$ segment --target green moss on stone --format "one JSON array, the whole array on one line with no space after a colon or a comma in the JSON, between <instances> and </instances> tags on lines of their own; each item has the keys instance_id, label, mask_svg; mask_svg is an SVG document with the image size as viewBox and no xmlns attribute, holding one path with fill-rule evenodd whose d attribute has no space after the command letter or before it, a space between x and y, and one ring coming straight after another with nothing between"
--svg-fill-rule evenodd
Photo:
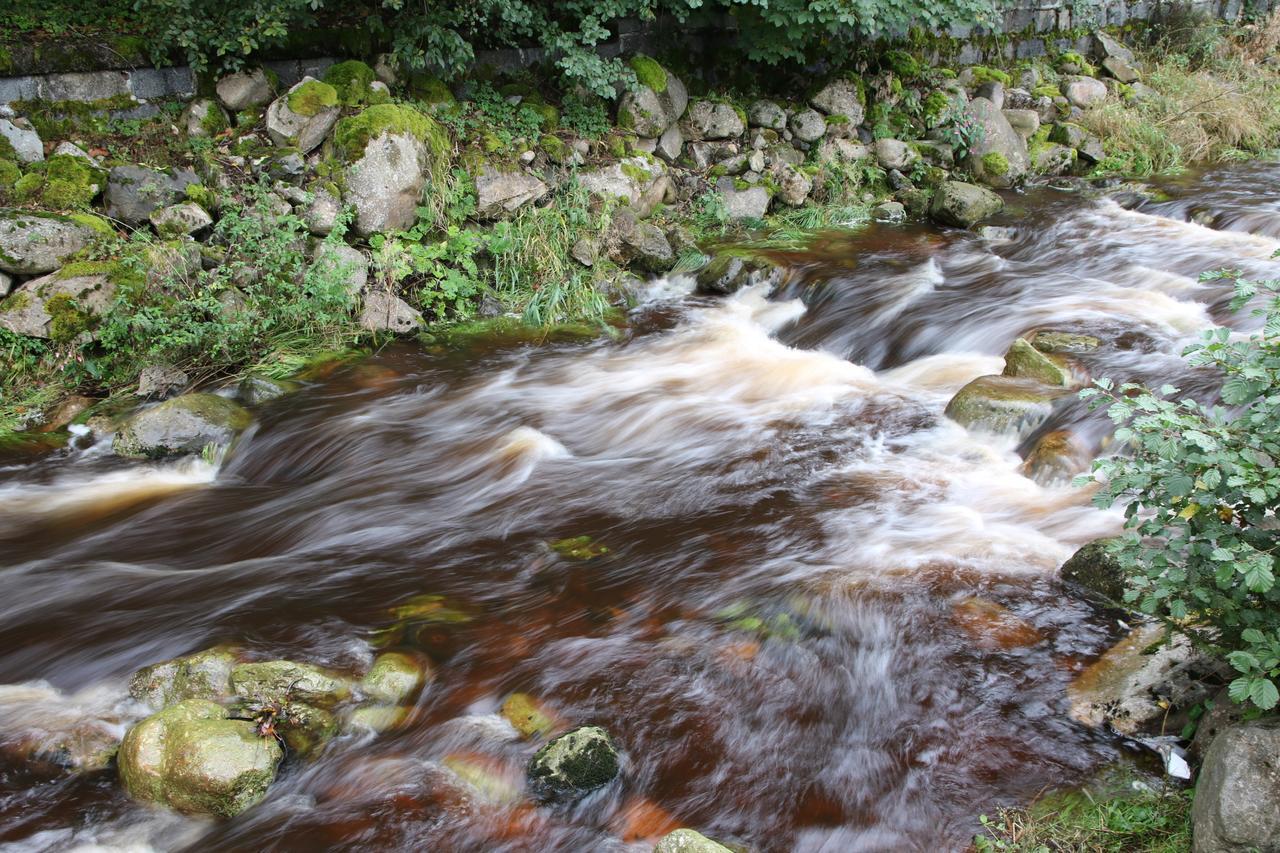
<instances>
[{"instance_id":1,"label":"green moss on stone","mask_svg":"<svg viewBox=\"0 0 1280 853\"><path fill-rule=\"evenodd\" d=\"M16 163L11 160L5 159L0 159L0 189L7 189L12 188L21 176L21 172Z\"/></svg>"},{"instance_id":2,"label":"green moss on stone","mask_svg":"<svg viewBox=\"0 0 1280 853\"><path fill-rule=\"evenodd\" d=\"M326 82L312 80L304 83L292 90L287 97L287 105L291 111L301 116L310 117L314 116L325 110L338 106L339 102L339 96L337 90Z\"/></svg>"},{"instance_id":3,"label":"green moss on stone","mask_svg":"<svg viewBox=\"0 0 1280 853\"><path fill-rule=\"evenodd\" d=\"M213 190L201 183L187 185L184 190L185 198L199 205L207 211L218 210L218 200L217 193Z\"/></svg>"},{"instance_id":4,"label":"green moss on stone","mask_svg":"<svg viewBox=\"0 0 1280 853\"><path fill-rule=\"evenodd\" d=\"M358 60L348 60L331 66L324 75L323 81L333 87L337 92L340 102L345 105L353 105L367 103L370 93L370 87L376 78L375 71L365 63Z\"/></svg>"},{"instance_id":5,"label":"green moss on stone","mask_svg":"<svg viewBox=\"0 0 1280 853\"><path fill-rule=\"evenodd\" d=\"M410 78L409 90L417 99L430 106L454 103L456 99L446 84L434 75L419 73Z\"/></svg>"},{"instance_id":6,"label":"green moss on stone","mask_svg":"<svg viewBox=\"0 0 1280 853\"><path fill-rule=\"evenodd\" d=\"M432 118L411 107L392 104L370 106L357 115L341 119L335 128L334 141L338 153L349 161L361 157L368 142L384 133L397 134L409 134L427 144L433 155L440 156L450 148L448 135Z\"/></svg>"},{"instance_id":7,"label":"green moss on stone","mask_svg":"<svg viewBox=\"0 0 1280 853\"><path fill-rule=\"evenodd\" d=\"M661 65L651 58L643 55L636 55L630 60L629 64L641 85L648 87L658 94L666 91L668 83L667 73Z\"/></svg>"},{"instance_id":8,"label":"green moss on stone","mask_svg":"<svg viewBox=\"0 0 1280 853\"><path fill-rule=\"evenodd\" d=\"M69 343L92 326L92 318L90 314L80 309L71 294L59 293L47 300L44 307L50 318L50 339L56 343Z\"/></svg>"},{"instance_id":9,"label":"green moss on stone","mask_svg":"<svg viewBox=\"0 0 1280 853\"><path fill-rule=\"evenodd\" d=\"M1006 157L1002 154L998 152L990 152L981 158L984 174L996 177L1005 176L1009 171L1010 165Z\"/></svg>"},{"instance_id":10,"label":"green moss on stone","mask_svg":"<svg viewBox=\"0 0 1280 853\"><path fill-rule=\"evenodd\" d=\"M998 82L1007 87L1012 85L1012 80L1009 74L1001 70L985 66L974 66L971 70L974 81L979 85L988 82Z\"/></svg>"}]
</instances>

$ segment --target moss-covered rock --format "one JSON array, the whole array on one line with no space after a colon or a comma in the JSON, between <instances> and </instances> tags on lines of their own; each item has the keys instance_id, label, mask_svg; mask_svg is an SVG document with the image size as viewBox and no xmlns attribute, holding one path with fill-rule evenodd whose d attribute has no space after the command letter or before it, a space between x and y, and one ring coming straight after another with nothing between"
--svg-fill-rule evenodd
<instances>
[{"instance_id":1,"label":"moss-covered rock","mask_svg":"<svg viewBox=\"0 0 1280 853\"><path fill-rule=\"evenodd\" d=\"M227 698L231 694L230 675L237 662L236 652L228 647L216 647L201 652L147 666L135 673L130 681L129 692L132 697L157 709L190 699L217 701Z\"/></svg>"},{"instance_id":2,"label":"moss-covered rock","mask_svg":"<svg viewBox=\"0 0 1280 853\"><path fill-rule=\"evenodd\" d=\"M274 144L283 147L293 147L303 154L310 152L322 143L339 117L339 99L336 90L329 84L307 77L271 103L266 112L266 129Z\"/></svg>"},{"instance_id":3,"label":"moss-covered rock","mask_svg":"<svg viewBox=\"0 0 1280 853\"><path fill-rule=\"evenodd\" d=\"M368 143L385 133L389 135L408 135L427 145L432 154L438 156L449 149L448 135L436 121L424 113L409 106L390 104L369 107L357 115L344 118L337 124L334 135L335 148L338 154L349 162L362 157Z\"/></svg>"},{"instance_id":4,"label":"moss-covered rock","mask_svg":"<svg viewBox=\"0 0 1280 853\"><path fill-rule=\"evenodd\" d=\"M1011 345L1005 356L1004 376L1028 378L1053 386L1070 387L1074 384L1070 369L1058 360L1036 349L1026 339L1018 338Z\"/></svg>"},{"instance_id":5,"label":"moss-covered rock","mask_svg":"<svg viewBox=\"0 0 1280 853\"><path fill-rule=\"evenodd\" d=\"M195 699L178 703L139 722L126 734L117 756L120 778L131 797L189 813L232 817L264 799L283 754L275 738L259 736L251 722L227 719L228 712L216 703Z\"/></svg>"},{"instance_id":6,"label":"moss-covered rock","mask_svg":"<svg viewBox=\"0 0 1280 853\"><path fill-rule=\"evenodd\" d=\"M213 394L198 393L179 396L137 413L123 425L113 441L113 449L118 455L136 458L151 458L202 452L208 444L220 447L230 444L238 434L252 423L252 416L247 410L228 399Z\"/></svg>"},{"instance_id":7,"label":"moss-covered rock","mask_svg":"<svg viewBox=\"0 0 1280 853\"><path fill-rule=\"evenodd\" d=\"M321 708L331 707L351 694L351 686L345 677L312 665L285 660L239 664L231 672L231 687L237 696L259 703L284 705L294 702L305 703Z\"/></svg>"},{"instance_id":8,"label":"moss-covered rock","mask_svg":"<svg viewBox=\"0 0 1280 853\"><path fill-rule=\"evenodd\" d=\"M527 771L529 779L534 789L547 799L571 799L605 785L618 775L621 767L619 753L609 733L598 726L584 726L572 730L553 739L536 752L529 763Z\"/></svg>"},{"instance_id":9,"label":"moss-covered rock","mask_svg":"<svg viewBox=\"0 0 1280 853\"><path fill-rule=\"evenodd\" d=\"M368 103L371 93L371 85L377 79L374 70L367 64L358 60L347 60L333 65L324 73L323 82L335 90L338 101L344 105L356 105Z\"/></svg>"},{"instance_id":10,"label":"moss-covered rock","mask_svg":"<svg viewBox=\"0 0 1280 853\"><path fill-rule=\"evenodd\" d=\"M1038 351L1051 354L1062 353L1084 353L1097 350L1101 344L1098 338L1090 335L1069 333L1050 330L1041 330L1036 332L1028 339L1030 344Z\"/></svg>"},{"instance_id":11,"label":"moss-covered rock","mask_svg":"<svg viewBox=\"0 0 1280 853\"><path fill-rule=\"evenodd\" d=\"M1061 579L1078 585L1114 601L1121 601L1123 596L1125 573L1119 561L1110 549L1117 541L1113 539L1100 539L1089 543L1077 550L1063 565L1060 570Z\"/></svg>"},{"instance_id":12,"label":"moss-covered rock","mask_svg":"<svg viewBox=\"0 0 1280 853\"><path fill-rule=\"evenodd\" d=\"M314 80L309 80L301 83L289 91L286 98L289 109L297 115L307 117L313 117L324 111L339 106L339 96L335 87L325 82Z\"/></svg>"},{"instance_id":13,"label":"moss-covered rock","mask_svg":"<svg viewBox=\"0 0 1280 853\"><path fill-rule=\"evenodd\" d=\"M983 429L994 432L1022 432L1030 430L1045 420L1052 411L1053 401L1064 393L1063 389L1050 387L1034 380L1002 376L981 376L963 387L951 400L945 410L946 415L966 427Z\"/></svg>"},{"instance_id":14,"label":"moss-covered rock","mask_svg":"<svg viewBox=\"0 0 1280 853\"><path fill-rule=\"evenodd\" d=\"M944 181L939 187L934 196L930 207L930 214L933 219L943 224L966 228L999 212L1003 207L1003 200L997 195L984 187L957 181Z\"/></svg>"},{"instance_id":15,"label":"moss-covered rock","mask_svg":"<svg viewBox=\"0 0 1280 853\"><path fill-rule=\"evenodd\" d=\"M433 675L430 664L424 657L404 652L387 652L378 656L360 683L360 692L375 702L386 705L400 705L411 703L426 683L430 681Z\"/></svg>"},{"instance_id":16,"label":"moss-covered rock","mask_svg":"<svg viewBox=\"0 0 1280 853\"><path fill-rule=\"evenodd\" d=\"M648 87L656 93L661 94L667 90L668 80L668 75L666 71L658 62L647 56L638 53L628 62L629 66L635 74L640 85Z\"/></svg>"},{"instance_id":17,"label":"moss-covered rock","mask_svg":"<svg viewBox=\"0 0 1280 853\"><path fill-rule=\"evenodd\" d=\"M625 93L619 102L617 116L619 126L632 131L642 137L657 138L683 115L688 104L687 91L683 83L654 60L644 56L635 56L632 61L632 68L636 73L639 82L636 88Z\"/></svg>"},{"instance_id":18,"label":"moss-covered rock","mask_svg":"<svg viewBox=\"0 0 1280 853\"><path fill-rule=\"evenodd\" d=\"M653 853L732 853L731 849L714 841L691 829L683 828L667 834L660 839Z\"/></svg>"}]
</instances>

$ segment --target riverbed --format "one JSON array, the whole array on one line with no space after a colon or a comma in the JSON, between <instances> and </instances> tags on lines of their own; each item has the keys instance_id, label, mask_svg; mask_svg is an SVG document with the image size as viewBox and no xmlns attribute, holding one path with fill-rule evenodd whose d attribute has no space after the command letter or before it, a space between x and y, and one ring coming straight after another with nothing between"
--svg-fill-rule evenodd
<instances>
[{"instance_id":1,"label":"riverbed","mask_svg":"<svg viewBox=\"0 0 1280 853\"><path fill-rule=\"evenodd\" d=\"M0 740L20 726L71 725L76 717L121 717L129 675L142 665L224 643L254 658L286 657L359 673L380 648L407 646L429 655L437 673L402 729L379 736L342 735L313 760L288 760L265 802L228 823L184 818L132 804L110 771L76 776L0 753L0 845L3 849L310 850L650 850L656 835L680 825L756 851L964 850L983 813L1082 781L1140 747L1070 719L1064 690L1072 677L1125 632L1117 617L1057 580L1057 568L1081 544L1119 530L1120 515L1091 508L1089 488L1030 478L1022 460L1045 434L1069 429L1091 455L1108 449L1109 421L1070 397L1037 429L1017 436L963 428L942 415L949 398L974 377L999 371L1013 339L1040 329L1091 334L1109 343L1081 360L1090 374L1213 394L1214 378L1189 371L1177 354L1203 327L1254 322L1229 312L1230 283L1197 278L1223 266L1274 279L1280 242L1280 165L1260 162L1154 183L1155 193L1043 186L1009 197L998 227L974 233L914 225L873 225L771 250L786 272L775 293L756 286L724 298L697 297L687 276L653 282L616 337L538 345L489 339L458 349L398 345L316 376L301 390L259 407L256 424L223 460L136 464L87 445L0 469ZM495 712L513 690L536 695L567 723L605 726L625 750L621 779L570 808L540 808L521 794L522 767L536 746L512 736ZM517 790L499 803L472 796L447 778L446 757L471 755ZM396 605L433 594L458 618L420 625L397 624ZM1001 633L991 620L1031 629ZM580 536L583 548L550 547Z\"/></svg>"}]
</instances>

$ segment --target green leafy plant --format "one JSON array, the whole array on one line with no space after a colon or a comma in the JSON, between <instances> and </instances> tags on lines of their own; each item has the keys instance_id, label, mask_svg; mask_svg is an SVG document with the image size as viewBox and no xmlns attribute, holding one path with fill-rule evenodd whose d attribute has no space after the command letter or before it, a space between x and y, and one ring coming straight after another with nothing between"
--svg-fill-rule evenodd
<instances>
[{"instance_id":1,"label":"green leafy plant","mask_svg":"<svg viewBox=\"0 0 1280 853\"><path fill-rule=\"evenodd\" d=\"M1209 404L1179 395L1179 389L1166 385L1157 393L1142 386L1098 380L1081 394L1104 406L1118 427L1115 436L1130 452L1094 462L1095 476L1103 482L1093 501L1101 508L1124 503L1127 532L1113 548L1129 579L1124 599L1144 612L1162 617L1203 647L1222 655L1239 674L1230 686L1231 698L1265 709L1275 708L1280 698L1280 594L1275 575L1279 542L1273 517L1280 500L1280 280L1250 281L1230 271L1204 275L1207 280L1234 279L1236 309L1256 299L1265 304L1253 312L1263 317L1262 330L1239 340L1226 328L1212 329L1183 353L1192 366L1217 371L1223 378L1219 401Z\"/></svg>"},{"instance_id":2,"label":"green leafy plant","mask_svg":"<svg viewBox=\"0 0 1280 853\"><path fill-rule=\"evenodd\" d=\"M432 238L431 211L423 209L415 227L393 235L375 235L372 239L375 272L381 285L390 292L407 287L420 309L437 318L464 319L473 315L477 297L485 290L477 262L477 255L488 244L487 235L474 229L464 229L455 224L448 225L441 239Z\"/></svg>"}]
</instances>

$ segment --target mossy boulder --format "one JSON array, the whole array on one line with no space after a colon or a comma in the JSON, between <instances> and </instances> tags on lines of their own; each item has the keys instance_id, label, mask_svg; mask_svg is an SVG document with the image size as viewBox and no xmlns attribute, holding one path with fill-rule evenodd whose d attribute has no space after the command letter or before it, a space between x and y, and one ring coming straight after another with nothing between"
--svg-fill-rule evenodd
<instances>
[{"instance_id":1,"label":"mossy boulder","mask_svg":"<svg viewBox=\"0 0 1280 853\"><path fill-rule=\"evenodd\" d=\"M332 86L307 76L285 94L273 101L267 109L266 124L268 134L276 146L296 148L302 155L308 153L320 145L338 120L340 111L338 93Z\"/></svg>"},{"instance_id":2,"label":"mossy boulder","mask_svg":"<svg viewBox=\"0 0 1280 853\"><path fill-rule=\"evenodd\" d=\"M1012 126L1002 110L988 98L974 97L965 108L970 121L983 130L970 145L966 164L978 180L995 187L1009 187L1021 179L1031 166L1026 141Z\"/></svg>"},{"instance_id":3,"label":"mossy boulder","mask_svg":"<svg viewBox=\"0 0 1280 853\"><path fill-rule=\"evenodd\" d=\"M334 89L339 103L347 106L367 104L371 97L377 97L371 87L377 78L373 68L360 60L348 60L329 66L323 77L323 82Z\"/></svg>"},{"instance_id":4,"label":"mossy boulder","mask_svg":"<svg viewBox=\"0 0 1280 853\"><path fill-rule=\"evenodd\" d=\"M942 224L966 228L998 213L1003 207L1003 200L993 192L981 186L957 181L943 181L935 193L929 211L931 218Z\"/></svg>"},{"instance_id":5,"label":"mossy boulder","mask_svg":"<svg viewBox=\"0 0 1280 853\"><path fill-rule=\"evenodd\" d=\"M546 799L557 800L572 799L605 785L617 776L621 767L619 753L609 733L599 726L583 726L565 733L553 739L536 752L528 764L527 773L532 787Z\"/></svg>"},{"instance_id":6,"label":"mossy boulder","mask_svg":"<svg viewBox=\"0 0 1280 853\"><path fill-rule=\"evenodd\" d=\"M107 184L106 172L95 165L92 161L70 154L53 154L46 160L32 165L26 174L14 184L14 195L19 201L37 205L45 209L62 211L87 209Z\"/></svg>"},{"instance_id":7,"label":"mossy boulder","mask_svg":"<svg viewBox=\"0 0 1280 853\"><path fill-rule=\"evenodd\" d=\"M321 708L331 707L349 696L352 687L345 677L313 665L286 660L238 664L231 672L231 683L234 694L244 699L266 704L275 703L283 705L293 702L305 703Z\"/></svg>"},{"instance_id":8,"label":"mossy boulder","mask_svg":"<svg viewBox=\"0 0 1280 853\"><path fill-rule=\"evenodd\" d=\"M1042 423L1052 411L1054 400L1066 391L1044 385L1034 380L1012 377L988 375L977 378L962 388L947 405L945 414L963 426L995 432L1026 432Z\"/></svg>"},{"instance_id":9,"label":"mossy boulder","mask_svg":"<svg viewBox=\"0 0 1280 853\"><path fill-rule=\"evenodd\" d=\"M699 271L696 277L697 288L700 293L726 295L733 293L747 286L764 281L772 281L778 278L779 270L775 265L763 258L744 257L730 252L714 256L710 262Z\"/></svg>"},{"instance_id":10,"label":"mossy boulder","mask_svg":"<svg viewBox=\"0 0 1280 853\"><path fill-rule=\"evenodd\" d=\"M1036 332L1028 339L1030 344L1038 351L1049 354L1068 353L1074 354L1085 353L1097 350L1102 342L1096 337L1090 335L1070 333L1050 330L1041 330Z\"/></svg>"},{"instance_id":11,"label":"mossy boulder","mask_svg":"<svg viewBox=\"0 0 1280 853\"><path fill-rule=\"evenodd\" d=\"M420 110L404 105L382 104L367 108L358 114L344 118L336 126L334 136L335 152L347 162L353 162L364 156L368 143L384 135L408 135L425 144L433 155L438 156L447 151L450 146L448 135L435 120Z\"/></svg>"},{"instance_id":12,"label":"mossy boulder","mask_svg":"<svg viewBox=\"0 0 1280 853\"><path fill-rule=\"evenodd\" d=\"M1050 385L1068 388L1075 384L1071 371L1061 360L1041 352L1025 339L1017 337L1006 353L1005 360L1004 376L1032 379Z\"/></svg>"},{"instance_id":13,"label":"mossy boulder","mask_svg":"<svg viewBox=\"0 0 1280 853\"><path fill-rule=\"evenodd\" d=\"M162 805L184 812L230 818L263 800L274 777L283 753L275 738L259 736L252 722L228 719L228 711L214 702L194 699L175 704L139 722L125 735L117 757L120 778L130 796L141 801Z\"/></svg>"},{"instance_id":14,"label":"mossy boulder","mask_svg":"<svg viewBox=\"0 0 1280 853\"><path fill-rule=\"evenodd\" d=\"M213 394L197 393L176 397L136 413L121 428L113 441L113 449L118 455L135 458L153 458L202 452L209 445L220 447L229 445L237 435L252 423L252 416L247 410L230 400Z\"/></svg>"},{"instance_id":15,"label":"mossy boulder","mask_svg":"<svg viewBox=\"0 0 1280 853\"><path fill-rule=\"evenodd\" d=\"M199 183L198 175L189 170L163 171L135 165L125 165L110 168L105 195L106 212L108 216L134 226L145 224L154 210L185 200L187 186Z\"/></svg>"},{"instance_id":16,"label":"mossy boulder","mask_svg":"<svg viewBox=\"0 0 1280 853\"><path fill-rule=\"evenodd\" d=\"M230 117L220 104L212 98L195 98L184 110L179 123L189 138L212 138L226 131L231 125Z\"/></svg>"},{"instance_id":17,"label":"mossy boulder","mask_svg":"<svg viewBox=\"0 0 1280 853\"><path fill-rule=\"evenodd\" d=\"M404 652L386 652L377 657L360 683L360 692L374 702L389 705L401 705L412 702L423 687L433 676L430 664L424 657Z\"/></svg>"},{"instance_id":18,"label":"mossy boulder","mask_svg":"<svg viewBox=\"0 0 1280 853\"><path fill-rule=\"evenodd\" d=\"M1052 485L1069 482L1075 475L1087 471L1092 458L1089 446L1071 430L1054 430L1040 437L1025 458L1022 469L1025 475L1042 485Z\"/></svg>"},{"instance_id":19,"label":"mossy boulder","mask_svg":"<svg viewBox=\"0 0 1280 853\"><path fill-rule=\"evenodd\" d=\"M1118 559L1110 550L1117 540L1113 539L1099 539L1082 546L1061 566L1060 573L1063 580L1070 582L1117 602L1123 600L1125 573Z\"/></svg>"},{"instance_id":20,"label":"mossy boulder","mask_svg":"<svg viewBox=\"0 0 1280 853\"><path fill-rule=\"evenodd\" d=\"M418 208L429 181L446 166L450 148L447 134L432 118L413 108L394 104L371 106L359 114L339 121L334 136L335 152L351 165L346 168L344 200L356 209L355 231L362 236L408 228L416 221Z\"/></svg>"},{"instance_id":21,"label":"mossy boulder","mask_svg":"<svg viewBox=\"0 0 1280 853\"><path fill-rule=\"evenodd\" d=\"M26 276L46 274L58 269L68 258L84 249L102 234L103 228L108 235L112 231L101 219L87 215L83 217L0 210L0 272Z\"/></svg>"},{"instance_id":22,"label":"mossy boulder","mask_svg":"<svg viewBox=\"0 0 1280 853\"><path fill-rule=\"evenodd\" d=\"M654 60L644 56L635 56L630 63L637 77L637 87L624 93L618 104L618 125L644 138L656 138L683 116L688 105L688 93L683 83Z\"/></svg>"},{"instance_id":23,"label":"mossy boulder","mask_svg":"<svg viewBox=\"0 0 1280 853\"><path fill-rule=\"evenodd\" d=\"M16 334L67 343L93 328L96 318L105 312L111 304L116 287L110 276L96 271L69 275L61 271L29 282L0 302L0 327Z\"/></svg>"},{"instance_id":24,"label":"mossy boulder","mask_svg":"<svg viewBox=\"0 0 1280 853\"><path fill-rule=\"evenodd\" d=\"M216 647L198 653L150 665L136 672L130 680L129 693L133 698L159 709L190 699L217 701L225 699L231 694L230 675L238 661L234 650L227 647Z\"/></svg>"}]
</instances>

